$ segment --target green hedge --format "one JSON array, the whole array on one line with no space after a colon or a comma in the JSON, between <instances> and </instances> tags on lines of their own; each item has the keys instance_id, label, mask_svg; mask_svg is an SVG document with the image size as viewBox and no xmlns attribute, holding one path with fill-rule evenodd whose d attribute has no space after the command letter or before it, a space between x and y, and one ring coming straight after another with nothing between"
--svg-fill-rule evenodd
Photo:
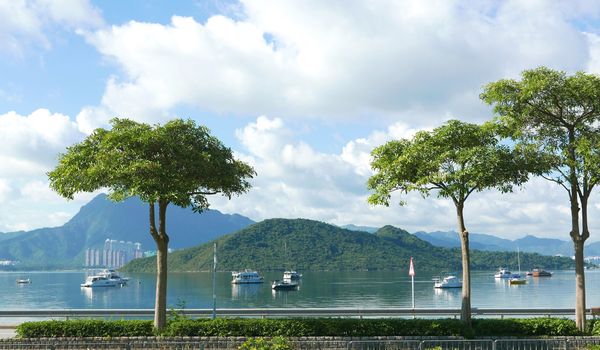
<instances>
[{"instance_id":1,"label":"green hedge","mask_svg":"<svg viewBox=\"0 0 600 350\"><path fill-rule=\"evenodd\" d=\"M469 338L475 336L512 336L516 337L563 336L580 335L573 320L551 318L513 319L474 319L472 330L465 327L459 320L451 319L358 319L336 318L284 319L229 319L221 318L216 320L200 319L181 319L170 321L161 336L220 336L271 337L275 336L290 337L314 336L461 336ZM99 320L72 320L62 321L25 322L16 328L17 336L25 338L46 337L108 337L131 336L148 336L157 335L152 326L152 321L126 320L117 321ZM600 336L600 322L596 323L591 320L587 334Z\"/></svg>"},{"instance_id":2,"label":"green hedge","mask_svg":"<svg viewBox=\"0 0 600 350\"><path fill-rule=\"evenodd\" d=\"M245 319L185 320L169 323L163 334L167 336L280 336L288 337L309 336L382 336L405 335L419 336L423 335L454 336L460 336L464 334L464 327L460 321L448 319L434 320L417 319L413 320L397 319L324 319Z\"/></svg>"},{"instance_id":3,"label":"green hedge","mask_svg":"<svg viewBox=\"0 0 600 350\"><path fill-rule=\"evenodd\" d=\"M548 336L568 336L581 335L576 326L574 321L566 319L552 318L533 318L529 319L481 319L473 320L473 332L478 336L513 336L517 337Z\"/></svg>"},{"instance_id":4,"label":"green hedge","mask_svg":"<svg viewBox=\"0 0 600 350\"><path fill-rule=\"evenodd\" d=\"M38 338L45 337L49 338L64 337L114 337L151 336L156 335L154 329L152 321L138 320L70 320L68 321L52 321L26 322L17 326L16 331L18 337L25 338Z\"/></svg>"}]
</instances>

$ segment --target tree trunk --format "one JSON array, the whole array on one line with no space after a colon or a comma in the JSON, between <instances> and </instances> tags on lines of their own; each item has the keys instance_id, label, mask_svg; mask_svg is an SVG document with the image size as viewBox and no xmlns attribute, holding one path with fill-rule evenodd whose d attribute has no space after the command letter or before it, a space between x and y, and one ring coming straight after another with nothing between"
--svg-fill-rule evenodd
<instances>
[{"instance_id":1,"label":"tree trunk","mask_svg":"<svg viewBox=\"0 0 600 350\"><path fill-rule=\"evenodd\" d=\"M461 203L456 205L458 223L458 227L461 244L462 268L463 272L462 277L463 282L462 289L461 319L465 323L470 327L471 325L471 299L470 276L470 265L469 242L468 232L466 229L464 222L463 211L464 205Z\"/></svg>"},{"instance_id":2,"label":"tree trunk","mask_svg":"<svg viewBox=\"0 0 600 350\"><path fill-rule=\"evenodd\" d=\"M166 308L167 286L167 261L169 237L166 233L166 211L168 203L161 200L159 202L159 227L157 231L155 223L154 203L150 204L150 227L151 234L156 243L157 249L157 274L156 291L155 308L154 325L156 329L161 330L166 326Z\"/></svg>"},{"instance_id":3,"label":"tree trunk","mask_svg":"<svg viewBox=\"0 0 600 350\"><path fill-rule=\"evenodd\" d=\"M574 245L575 259L576 287L576 304L575 308L576 312L575 317L577 328L582 331L585 331L586 315L586 303L584 257L584 245L586 240L589 236L587 209L588 202L586 197L581 198L582 226L582 231L580 235L572 235Z\"/></svg>"},{"instance_id":4,"label":"tree trunk","mask_svg":"<svg viewBox=\"0 0 600 350\"><path fill-rule=\"evenodd\" d=\"M584 240L580 239L574 240L575 260L576 286L576 295L575 318L577 328L581 331L585 330L586 316L586 305L585 284L584 261Z\"/></svg>"},{"instance_id":5,"label":"tree trunk","mask_svg":"<svg viewBox=\"0 0 600 350\"><path fill-rule=\"evenodd\" d=\"M568 131L569 145L568 149L569 169L569 181L570 189L569 191L572 226L570 235L574 244L575 258L576 282L576 295L575 316L576 326L580 331L584 331L586 322L585 305L585 281L584 270L583 249L585 238L580 234L579 221L579 205L578 201L579 191L579 184L577 176L577 170L575 166L577 160L575 148L575 133L572 127ZM587 202L583 216L587 221Z\"/></svg>"}]
</instances>

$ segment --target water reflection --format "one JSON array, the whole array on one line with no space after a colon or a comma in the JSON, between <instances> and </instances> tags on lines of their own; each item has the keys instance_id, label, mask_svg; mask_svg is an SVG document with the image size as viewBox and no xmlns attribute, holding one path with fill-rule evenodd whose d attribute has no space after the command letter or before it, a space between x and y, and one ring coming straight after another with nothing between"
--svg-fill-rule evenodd
<instances>
[{"instance_id":1,"label":"water reflection","mask_svg":"<svg viewBox=\"0 0 600 350\"><path fill-rule=\"evenodd\" d=\"M97 307L99 303L103 307L108 307L111 297L112 292L121 288L114 287L96 288L92 288L80 287L81 291L84 295L86 299L88 305L93 305Z\"/></svg>"},{"instance_id":2,"label":"water reflection","mask_svg":"<svg viewBox=\"0 0 600 350\"><path fill-rule=\"evenodd\" d=\"M462 294L462 289L460 288L445 288L447 289L439 288L434 288L434 298L438 301L443 301L451 303L455 302L457 300L461 300Z\"/></svg>"},{"instance_id":3,"label":"water reflection","mask_svg":"<svg viewBox=\"0 0 600 350\"><path fill-rule=\"evenodd\" d=\"M255 285L231 285L231 272L219 272L216 279L217 304L219 308L274 307L411 307L411 282L406 273L378 271L353 272L324 271L303 273L301 290L272 292L270 283ZM0 300L0 308L10 309L94 308L150 308L154 307L156 278L155 274L133 274L128 286L121 288L80 288L80 284L85 280L85 271L68 272L30 272L26 275L34 282L29 285L17 285L14 280L23 276L22 272L10 272L0 273L0 288L4 291ZM574 300L574 283L575 275L573 271L558 271L550 278L528 278L528 284L517 287L510 287L506 280L494 279L492 271L473 271L471 282L473 307L486 308L508 305L512 307L548 307L567 308L572 307ZM212 275L208 273L169 273L167 304L171 306L177 305L178 300L185 300L187 308L210 308L212 304ZM459 308L461 303L461 290L434 290L431 280L433 274L421 273L415 280L415 292L416 306L426 308ZM600 270L586 271L587 304L594 306L600 305ZM265 281L281 279L281 272L265 272Z\"/></svg>"},{"instance_id":4,"label":"water reflection","mask_svg":"<svg viewBox=\"0 0 600 350\"><path fill-rule=\"evenodd\" d=\"M231 296L232 300L237 300L254 299L258 296L260 291L265 286L262 284L231 284Z\"/></svg>"}]
</instances>

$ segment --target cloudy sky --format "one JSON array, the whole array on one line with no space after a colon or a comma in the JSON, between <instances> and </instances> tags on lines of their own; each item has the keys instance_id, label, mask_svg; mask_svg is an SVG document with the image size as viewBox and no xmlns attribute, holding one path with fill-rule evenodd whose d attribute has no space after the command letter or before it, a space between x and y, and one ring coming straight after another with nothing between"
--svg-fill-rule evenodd
<instances>
[{"instance_id":1,"label":"cloudy sky","mask_svg":"<svg viewBox=\"0 0 600 350\"><path fill-rule=\"evenodd\" d=\"M367 205L370 149L391 139L409 137L418 130L432 128L452 118L478 123L492 117L491 110L477 98L484 84L506 77L516 78L522 70L544 65L559 70L600 73L600 1L463 1L441 0L388 1L318 0L165 1L13 0L0 3L0 233L62 225L96 194L83 194L68 202L50 191L45 173L56 164L58 154L116 115L150 123L161 123L176 117L191 118L206 126L241 158L252 164L258 173L250 193L229 201L219 197L211 198L212 207L228 213L241 213L256 221L271 217L308 218L338 224L381 226L389 223L410 230L452 230L455 226L454 208L448 201L409 195L406 206L374 207ZM527 234L568 239L569 219L567 194L559 186L535 179L515 193L506 196L492 191L475 194L466 205L466 221L471 232L489 233L514 240ZM591 207L592 241L600 240L600 202L594 195Z\"/></svg>"}]
</instances>

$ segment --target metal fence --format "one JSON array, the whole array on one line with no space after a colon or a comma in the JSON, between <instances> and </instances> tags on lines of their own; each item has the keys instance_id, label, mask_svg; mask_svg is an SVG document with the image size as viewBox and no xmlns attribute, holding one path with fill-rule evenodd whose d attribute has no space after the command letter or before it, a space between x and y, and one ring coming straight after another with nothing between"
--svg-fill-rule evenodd
<instances>
[{"instance_id":1,"label":"metal fence","mask_svg":"<svg viewBox=\"0 0 600 350\"><path fill-rule=\"evenodd\" d=\"M581 337L583 338L559 339L500 339L496 340L490 339L462 340L387 340L349 341L347 350L456 350L580 350L589 349L593 346L600 346L600 338L593 338Z\"/></svg>"},{"instance_id":2,"label":"metal fence","mask_svg":"<svg viewBox=\"0 0 600 350\"><path fill-rule=\"evenodd\" d=\"M570 339L510 339L442 340L356 340L351 341L333 340L290 341L292 348L300 350L318 349L323 350L581 350L588 349L594 345L600 345L600 338L574 338ZM0 342L0 349L45 349L49 350L94 349L128 350L141 349L188 350L211 350L238 349L241 344L241 340L224 339L223 340L199 341L121 340L111 341L99 341L63 340L32 342L8 341Z\"/></svg>"},{"instance_id":3,"label":"metal fence","mask_svg":"<svg viewBox=\"0 0 600 350\"><path fill-rule=\"evenodd\" d=\"M105 342L97 341L55 341L57 342L37 343L5 342L0 345L0 349L44 349L48 350L95 349L125 350L144 349L182 350L202 350L206 349L205 343L199 342L158 342L136 341L109 341ZM237 345L231 342L224 342L220 344L216 344L210 349L237 349Z\"/></svg>"},{"instance_id":4,"label":"metal fence","mask_svg":"<svg viewBox=\"0 0 600 350\"><path fill-rule=\"evenodd\" d=\"M418 308L414 309L406 308L236 308L216 309L216 315L220 317L354 317L460 317L461 309L427 308ZM0 310L0 318L5 319L14 318L18 319L27 318L65 319L72 318L146 318L151 319L154 315L154 309L38 309L36 310ZM506 308L502 309L496 308L472 308L472 316L489 317L520 316L524 317L551 316L574 317L576 309L568 308ZM192 317L210 317L214 314L212 309L176 309L175 312ZM586 310L587 315L593 317L597 316L596 308L590 308Z\"/></svg>"}]
</instances>

